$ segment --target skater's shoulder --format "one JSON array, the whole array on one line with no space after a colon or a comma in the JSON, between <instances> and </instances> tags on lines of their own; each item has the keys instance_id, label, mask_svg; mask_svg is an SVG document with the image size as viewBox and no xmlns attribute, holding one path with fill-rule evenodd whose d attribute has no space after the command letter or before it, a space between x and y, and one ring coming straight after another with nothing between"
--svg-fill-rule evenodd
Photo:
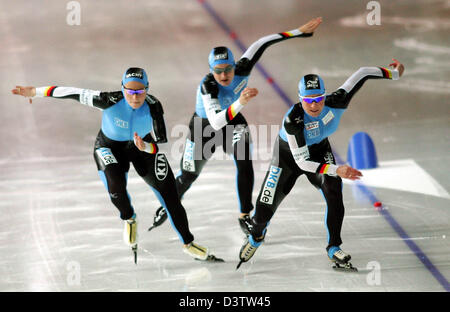
<instances>
[{"instance_id":1,"label":"skater's shoulder","mask_svg":"<svg viewBox=\"0 0 450 312\"><path fill-rule=\"evenodd\" d=\"M207 73L209 74L206 74L202 80L202 84L209 83L214 83L218 84L217 83L212 73Z\"/></svg>"},{"instance_id":2,"label":"skater's shoulder","mask_svg":"<svg viewBox=\"0 0 450 312\"><path fill-rule=\"evenodd\" d=\"M291 122L295 121L297 123L303 122L304 112L304 111L300 103L297 103L290 108L286 114L285 122Z\"/></svg>"},{"instance_id":3,"label":"skater's shoulder","mask_svg":"<svg viewBox=\"0 0 450 312\"><path fill-rule=\"evenodd\" d=\"M343 89L341 88L327 95L325 101L325 106L327 106L333 108L346 108L347 104L346 102L347 92Z\"/></svg>"},{"instance_id":4,"label":"skater's shoulder","mask_svg":"<svg viewBox=\"0 0 450 312\"><path fill-rule=\"evenodd\" d=\"M160 102L157 97L149 93L147 93L146 96L146 102L149 104L157 104L159 102L160 104Z\"/></svg>"},{"instance_id":5,"label":"skater's shoulder","mask_svg":"<svg viewBox=\"0 0 450 312\"><path fill-rule=\"evenodd\" d=\"M201 83L201 90L203 94L211 93L217 91L218 89L218 84L214 77L211 73L208 73L203 79Z\"/></svg>"},{"instance_id":6,"label":"skater's shoulder","mask_svg":"<svg viewBox=\"0 0 450 312\"><path fill-rule=\"evenodd\" d=\"M249 76L250 74L250 72L253 66L251 60L246 57L242 57L237 63L236 61L235 70L235 74L238 76Z\"/></svg>"},{"instance_id":7,"label":"skater's shoulder","mask_svg":"<svg viewBox=\"0 0 450 312\"><path fill-rule=\"evenodd\" d=\"M124 99L124 97L122 91L110 91L108 92L102 92L100 93L100 97L102 100L102 101L111 105L115 104Z\"/></svg>"},{"instance_id":8,"label":"skater's shoulder","mask_svg":"<svg viewBox=\"0 0 450 312\"><path fill-rule=\"evenodd\" d=\"M301 105L297 104L290 108L290 109L287 113L284 119L283 125L287 132L289 133L298 132L296 131L302 128L303 128L304 122L304 111Z\"/></svg>"}]
</instances>

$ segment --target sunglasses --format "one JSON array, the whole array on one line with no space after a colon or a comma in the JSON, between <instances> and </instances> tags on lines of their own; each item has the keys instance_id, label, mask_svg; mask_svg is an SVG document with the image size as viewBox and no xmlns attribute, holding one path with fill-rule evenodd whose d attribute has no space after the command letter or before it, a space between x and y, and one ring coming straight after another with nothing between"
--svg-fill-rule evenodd
<instances>
[{"instance_id":1,"label":"sunglasses","mask_svg":"<svg viewBox=\"0 0 450 312\"><path fill-rule=\"evenodd\" d=\"M325 95L319 95L321 96L311 97L300 97L302 101L306 102L307 104L311 104L315 102L318 103L322 101L325 97Z\"/></svg>"},{"instance_id":2,"label":"sunglasses","mask_svg":"<svg viewBox=\"0 0 450 312\"><path fill-rule=\"evenodd\" d=\"M123 85L123 88L128 95L132 95L136 94L140 95L146 92L147 90L147 88L135 90L134 89L130 89L126 88Z\"/></svg>"},{"instance_id":3,"label":"sunglasses","mask_svg":"<svg viewBox=\"0 0 450 312\"><path fill-rule=\"evenodd\" d=\"M225 73L229 73L233 70L233 66L229 65L231 66L228 66L224 68L213 68L214 73L218 74Z\"/></svg>"}]
</instances>

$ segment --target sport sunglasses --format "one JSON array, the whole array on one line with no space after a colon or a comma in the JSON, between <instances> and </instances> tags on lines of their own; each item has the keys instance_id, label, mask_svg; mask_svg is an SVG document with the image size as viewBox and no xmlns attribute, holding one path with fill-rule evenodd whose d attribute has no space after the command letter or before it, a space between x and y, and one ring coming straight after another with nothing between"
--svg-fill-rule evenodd
<instances>
[{"instance_id":1,"label":"sport sunglasses","mask_svg":"<svg viewBox=\"0 0 450 312\"><path fill-rule=\"evenodd\" d=\"M132 95L136 94L140 95L146 92L147 90L147 88L135 90L134 89L130 89L126 88L123 85L123 88L127 94Z\"/></svg>"},{"instance_id":2,"label":"sport sunglasses","mask_svg":"<svg viewBox=\"0 0 450 312\"><path fill-rule=\"evenodd\" d=\"M325 97L324 93L323 95L318 96L314 97L304 97L300 96L301 100L307 102L305 103L311 104L315 102L318 103L322 101Z\"/></svg>"},{"instance_id":3,"label":"sport sunglasses","mask_svg":"<svg viewBox=\"0 0 450 312\"><path fill-rule=\"evenodd\" d=\"M218 74L225 73L229 73L233 70L233 66L229 65L231 66L228 66L224 68L213 68L214 73Z\"/></svg>"}]
</instances>

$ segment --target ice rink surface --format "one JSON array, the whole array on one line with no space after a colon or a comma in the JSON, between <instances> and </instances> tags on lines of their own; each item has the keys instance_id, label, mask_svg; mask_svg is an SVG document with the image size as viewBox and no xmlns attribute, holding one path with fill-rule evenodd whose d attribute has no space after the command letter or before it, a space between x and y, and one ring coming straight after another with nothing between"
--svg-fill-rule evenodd
<instances>
[{"instance_id":1,"label":"ice rink surface","mask_svg":"<svg viewBox=\"0 0 450 312\"><path fill-rule=\"evenodd\" d=\"M384 292L449 291L450 269L450 152L450 1L444 0L378 1L381 8L381 25L367 25L367 1L354 0L320 1L226 0L78 1L81 9L80 25L69 25L71 9L66 7L69 1L1 1L0 22L0 105L2 120L0 131L0 291L58 291L247 292L353 291ZM312 38L294 39L268 47L259 63L272 79L265 78L260 69L254 69L248 84L261 92L242 112L253 128L255 181L254 200L258 194L270 157L275 135L288 106L273 86L275 82L293 103L297 102L297 85L301 76L310 73L321 74L330 93L361 66L387 66L394 57L406 65L405 74L399 81L369 80L353 99L337 132L329 139L338 158L345 162L349 139L358 131L366 131L375 143L380 167L366 172L360 187L347 182L343 188L346 211L342 233L344 250L351 254L358 273L335 272L326 256L325 204L321 195L302 176L272 219L265 242L252 259L237 271L238 253L244 239L239 227L234 162L218 151L183 199L196 241L208 247L226 263L205 263L193 260L183 252L177 235L168 222L151 232L146 232L160 203L132 168L129 175L129 192L139 220L139 247L138 266L133 263L131 252L122 241L122 223L99 178L92 155L94 139L100 127L101 112L70 100L38 98L30 105L26 99L13 96L10 91L15 85L68 86L107 91L119 89L121 76L127 67L138 66L146 69L150 79L150 90L163 104L170 143L162 147L174 171L178 171L187 125L195 107L195 91L200 81L208 71L207 56L212 47L222 45L230 47L238 59L242 54L236 39L246 47L262 36L294 29L316 16L323 16L323 22ZM373 208L374 199L384 203L381 209Z\"/></svg>"}]
</instances>

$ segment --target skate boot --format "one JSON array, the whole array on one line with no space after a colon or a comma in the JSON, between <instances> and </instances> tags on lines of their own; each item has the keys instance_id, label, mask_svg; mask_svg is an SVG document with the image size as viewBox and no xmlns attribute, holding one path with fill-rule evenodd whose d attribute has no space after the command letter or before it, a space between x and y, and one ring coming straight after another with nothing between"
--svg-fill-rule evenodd
<instances>
[{"instance_id":1,"label":"skate boot","mask_svg":"<svg viewBox=\"0 0 450 312\"><path fill-rule=\"evenodd\" d=\"M129 219L124 221L124 231L123 236L124 242L128 245L132 247L137 244L137 227L136 214L135 214Z\"/></svg>"},{"instance_id":2,"label":"skate boot","mask_svg":"<svg viewBox=\"0 0 450 312\"><path fill-rule=\"evenodd\" d=\"M351 263L349 262L351 258L351 256L343 251L342 251L340 247L336 246L333 246L328 249L328 256L329 258L334 264L333 268L336 269L346 270L353 271L357 271L357 268L353 267Z\"/></svg>"},{"instance_id":3,"label":"skate boot","mask_svg":"<svg viewBox=\"0 0 450 312\"><path fill-rule=\"evenodd\" d=\"M160 226L162 224L166 221L168 216L167 215L166 209L162 207L159 207L156 211L153 224L148 230L149 231L156 227Z\"/></svg>"},{"instance_id":4,"label":"skate boot","mask_svg":"<svg viewBox=\"0 0 450 312\"><path fill-rule=\"evenodd\" d=\"M249 215L245 215L244 217L240 218L238 218L239 224L241 228L241 229L246 236L249 236L253 228L253 225L251 219Z\"/></svg>"},{"instance_id":5,"label":"skate boot","mask_svg":"<svg viewBox=\"0 0 450 312\"><path fill-rule=\"evenodd\" d=\"M193 242L192 242L187 245L187 246L183 247L183 251L193 257L197 260L209 262L225 262L223 259L219 258L212 254L210 254L208 248L206 247L201 246Z\"/></svg>"},{"instance_id":6,"label":"skate boot","mask_svg":"<svg viewBox=\"0 0 450 312\"><path fill-rule=\"evenodd\" d=\"M207 247L204 247L197 244L193 242L192 242L187 245L188 246L183 247L183 251L187 254L199 260L207 260L208 258L209 252Z\"/></svg>"},{"instance_id":7,"label":"skate boot","mask_svg":"<svg viewBox=\"0 0 450 312\"><path fill-rule=\"evenodd\" d=\"M351 258L351 256L343 251L342 251L340 247L334 246L333 246L328 249L328 256L330 260L336 262L340 264L346 264Z\"/></svg>"},{"instance_id":8,"label":"skate boot","mask_svg":"<svg viewBox=\"0 0 450 312\"><path fill-rule=\"evenodd\" d=\"M261 238L257 240L258 239L254 239L252 235L249 235L246 239L242 247L241 247L239 255L240 261L236 268L236 270L240 267L242 263L249 261L253 256L255 253L257 249L262 243L265 235Z\"/></svg>"},{"instance_id":9,"label":"skate boot","mask_svg":"<svg viewBox=\"0 0 450 312\"><path fill-rule=\"evenodd\" d=\"M137 263L137 237L138 239L137 231L137 227L136 214L133 214L132 218L129 219L124 221L124 229L123 238L125 243L129 246L130 246L134 255L134 261L136 265Z\"/></svg>"}]
</instances>

